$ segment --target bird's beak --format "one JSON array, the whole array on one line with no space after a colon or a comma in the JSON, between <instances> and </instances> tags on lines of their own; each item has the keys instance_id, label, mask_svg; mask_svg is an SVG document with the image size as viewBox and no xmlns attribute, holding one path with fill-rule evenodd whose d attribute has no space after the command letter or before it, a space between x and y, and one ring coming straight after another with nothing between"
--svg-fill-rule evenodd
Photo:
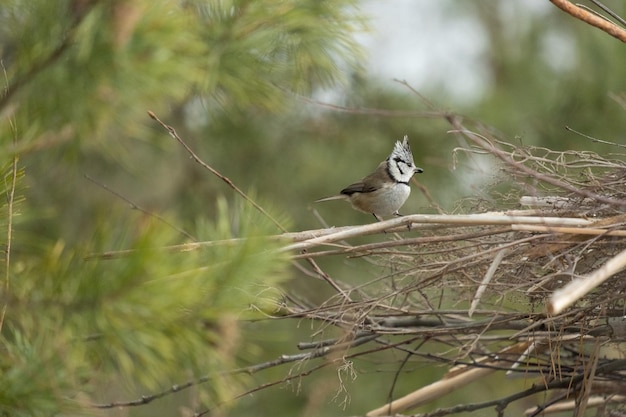
<instances>
[{"instance_id":1,"label":"bird's beak","mask_svg":"<svg viewBox=\"0 0 626 417\"><path fill-rule=\"evenodd\" d=\"M423 169L418 167L416 167L414 171L416 172L414 173L423 173Z\"/></svg>"}]
</instances>

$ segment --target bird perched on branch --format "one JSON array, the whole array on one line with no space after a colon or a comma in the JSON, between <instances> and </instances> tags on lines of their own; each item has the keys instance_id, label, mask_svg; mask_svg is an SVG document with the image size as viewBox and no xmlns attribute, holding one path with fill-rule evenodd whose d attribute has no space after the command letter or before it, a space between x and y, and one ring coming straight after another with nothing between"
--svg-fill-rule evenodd
<instances>
[{"instance_id":1,"label":"bird perched on branch","mask_svg":"<svg viewBox=\"0 0 626 417\"><path fill-rule=\"evenodd\" d=\"M400 216L398 211L408 198L410 194L409 181L415 173L422 173L423 169L415 166L413 157L406 134L402 142L397 141L391 154L386 160L380 163L374 172L355 183L345 188L337 195L320 199L315 202L343 199L348 200L356 210L373 214L378 221L382 221L382 216L396 215Z\"/></svg>"}]
</instances>

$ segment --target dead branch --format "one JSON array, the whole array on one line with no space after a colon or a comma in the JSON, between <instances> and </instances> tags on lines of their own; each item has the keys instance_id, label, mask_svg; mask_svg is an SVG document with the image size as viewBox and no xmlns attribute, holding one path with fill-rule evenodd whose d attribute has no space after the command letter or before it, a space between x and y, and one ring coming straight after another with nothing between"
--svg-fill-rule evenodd
<instances>
[{"instance_id":1,"label":"dead branch","mask_svg":"<svg viewBox=\"0 0 626 417\"><path fill-rule=\"evenodd\" d=\"M580 20L605 32L619 40L626 43L626 30L625 30L612 22L589 11L578 5L576 5L567 0L550 0L554 5L568 14Z\"/></svg>"},{"instance_id":2,"label":"dead branch","mask_svg":"<svg viewBox=\"0 0 626 417\"><path fill-rule=\"evenodd\" d=\"M484 184L486 195L498 186L497 197L488 202L462 201L454 212L465 214L414 214L377 223L279 234L262 238L281 242L281 251L290 253L301 279L314 279L333 293L323 299L287 293L271 318L305 320L312 325L311 339L296 345L303 352L264 362L249 368L254 373L287 363L302 364L302 371L258 386L240 395L246 395L300 377L329 365L344 366L346 358L352 361L373 357L383 351L397 351L394 383L417 362L449 367L448 374L400 398L380 398L383 405L367 415L390 415L426 404L490 375L502 374L509 378L530 380L531 387L511 384L513 390L503 397L482 403L462 404L433 411L428 415L439 416L490 408L500 413L514 402L537 393L555 393L533 412L549 409L576 395L579 399L573 406L581 414L599 394L616 397L623 394L626 361L610 349L626 337L624 310L626 251L626 163L589 152L571 151L559 152L537 147L514 147L479 124L461 123L461 117L435 109L429 101L430 112L421 115L438 115L449 122L461 146L454 151L460 161L490 157L495 166L492 181ZM367 273L347 265L337 277L331 277L314 262L334 256L352 257L351 264L364 263ZM166 250L178 251L237 243L230 240L172 246ZM125 256L121 252L98 255L104 257ZM308 269L296 262L302 258L310 263ZM334 110L360 111L342 108Z\"/></svg>"},{"instance_id":3,"label":"dead branch","mask_svg":"<svg viewBox=\"0 0 626 417\"><path fill-rule=\"evenodd\" d=\"M238 194L265 216L273 222L278 228L284 232L288 231L272 216L262 207L252 199L238 187L227 177L223 175L202 160L187 144L177 133L175 129L161 121L152 111L148 111L148 115L165 129L167 130L171 137L180 143L189 154L193 160L204 168L223 181Z\"/></svg>"}]
</instances>

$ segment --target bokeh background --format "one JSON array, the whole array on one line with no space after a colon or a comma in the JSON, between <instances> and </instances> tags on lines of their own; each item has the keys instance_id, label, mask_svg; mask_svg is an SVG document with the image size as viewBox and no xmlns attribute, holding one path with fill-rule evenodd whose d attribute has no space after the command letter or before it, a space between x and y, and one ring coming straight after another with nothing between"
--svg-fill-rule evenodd
<instances>
[{"instance_id":1,"label":"bokeh background","mask_svg":"<svg viewBox=\"0 0 626 417\"><path fill-rule=\"evenodd\" d=\"M415 187L403 213L457 212L464 197L484 197L482 189L498 175L487 165L469 164L454 151L458 145L442 115L447 110L489 126L503 139L514 144L592 151L620 159L619 148L577 135L564 126L609 142L626 143L626 55L623 43L561 12L547 0L487 0L293 1L4 0L0 1L0 45L2 81L0 100L0 166L3 170L2 232L3 240L0 411L1 415L187 415L208 410L214 415L265 415L332 416L361 414L385 402L391 391L397 397L439 377L446 370L415 363L395 375L401 356L370 356L346 370L332 367L238 398L239 394L299 372L308 364L289 364L247 376L227 371L298 352L296 343L334 335L305 320L270 320L275 301L285 292L319 303L329 295L329 288L290 263L286 255L267 251L278 243L254 240L189 252L165 252L157 248L184 243L277 234L282 231L199 164L146 112L151 111L174 129L202 160L230 179L290 231L366 223L374 220L341 202L313 203L369 173L390 151L395 141L408 134L416 162L425 172L416 178L432 197L428 198ZM335 259L320 265L330 274L350 283L385 271L362 260ZM208 374L208 381L141 406L100 409L92 405L133 401ZM456 395L476 401L498 394L502 380L468 388ZM618 15L626 16L626 1L606 2ZM132 252L105 260L102 253L128 249Z\"/></svg>"}]
</instances>

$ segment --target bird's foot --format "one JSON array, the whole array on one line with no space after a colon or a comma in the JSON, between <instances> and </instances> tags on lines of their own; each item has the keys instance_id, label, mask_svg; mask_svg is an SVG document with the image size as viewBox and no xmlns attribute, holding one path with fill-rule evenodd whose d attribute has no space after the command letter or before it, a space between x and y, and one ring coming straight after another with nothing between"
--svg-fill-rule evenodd
<instances>
[{"instance_id":1,"label":"bird's foot","mask_svg":"<svg viewBox=\"0 0 626 417\"><path fill-rule=\"evenodd\" d=\"M407 226L408 231L411 231L412 227L412 223L408 221ZM403 217L404 215L399 213L398 211L397 211L392 214L398 217Z\"/></svg>"}]
</instances>

